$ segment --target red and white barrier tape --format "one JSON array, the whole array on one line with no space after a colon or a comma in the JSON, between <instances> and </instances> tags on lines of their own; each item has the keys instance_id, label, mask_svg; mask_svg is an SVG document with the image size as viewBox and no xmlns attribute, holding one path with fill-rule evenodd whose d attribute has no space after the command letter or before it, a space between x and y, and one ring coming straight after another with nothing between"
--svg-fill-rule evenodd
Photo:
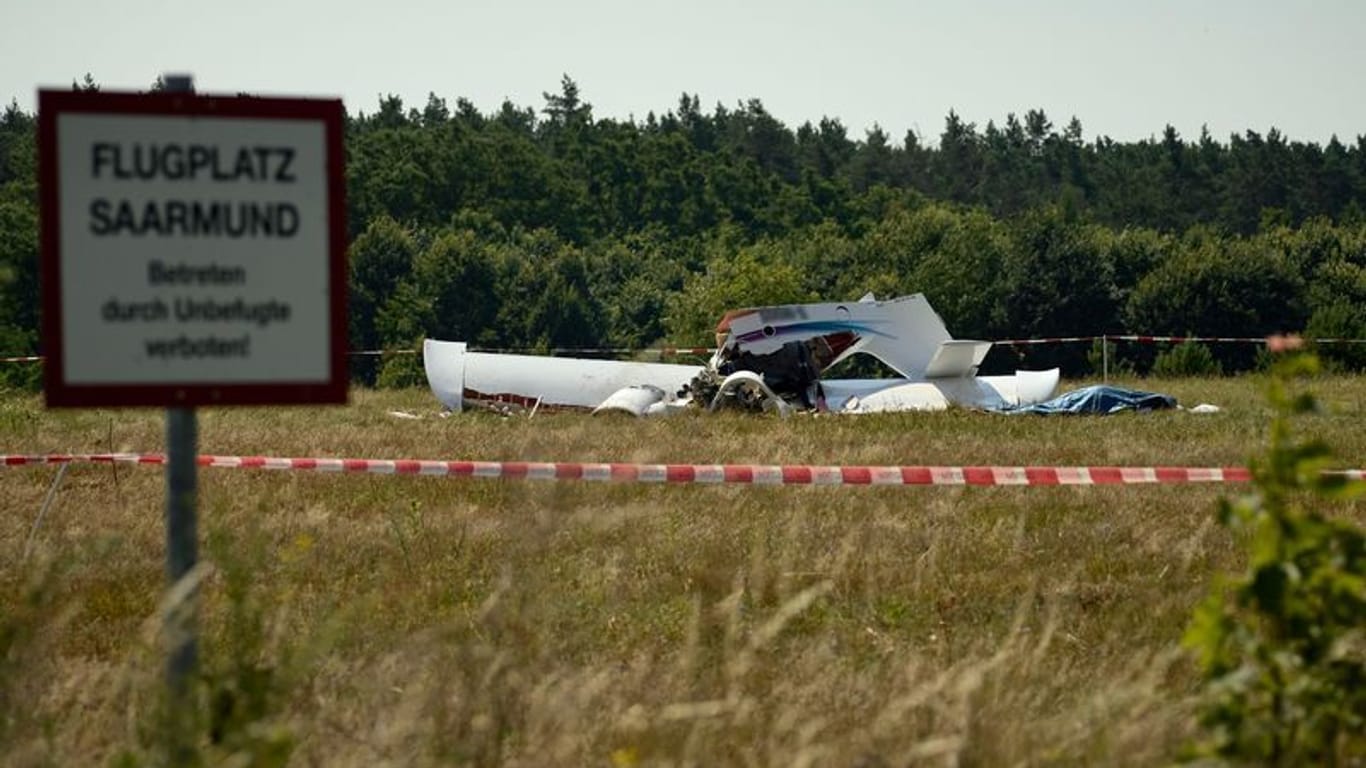
<instances>
[{"instance_id":1,"label":"red and white barrier tape","mask_svg":"<svg viewBox=\"0 0 1366 768\"><path fill-rule=\"evenodd\" d=\"M716 348L709 348L695 347L691 348L675 347L665 347L660 350L662 354L667 356L686 355L709 356L716 352Z\"/></svg>"},{"instance_id":2,"label":"red and white barrier tape","mask_svg":"<svg viewBox=\"0 0 1366 768\"><path fill-rule=\"evenodd\" d=\"M1055 344L1064 343L1089 342L1101 340L1103 336L1077 336L1073 337L1055 337L1000 340L991 343L998 345L1009 345L1013 346Z\"/></svg>"},{"instance_id":3,"label":"red and white barrier tape","mask_svg":"<svg viewBox=\"0 0 1366 768\"><path fill-rule=\"evenodd\" d=\"M1176 467L913 466L712 465L604 463L563 463L305 458L199 455L198 466L217 468L288 470L328 473L435 476L466 478L605 481L651 483L789 485L952 485L956 486L1111 485L1246 482L1252 478L1248 469L1241 467L1204 468ZM16 466L73 463L106 463L164 465L164 454L111 454L33 455L0 455L0 466ZM1344 470L1330 473L1352 479L1366 479L1366 470Z\"/></svg>"},{"instance_id":4,"label":"red and white barrier tape","mask_svg":"<svg viewBox=\"0 0 1366 768\"><path fill-rule=\"evenodd\" d=\"M1143 343L1241 343L1266 344L1266 337L1222 337L1117 334L1111 335L1052 337L994 340L992 344L1013 346L1044 345L1103 341L1121 341ZM526 354L573 355L577 354L616 355L655 353L664 357L687 356L709 356L715 352L715 348L666 346L649 348L614 347L610 348L469 348L471 352L502 354ZM419 354L419 349L392 349L388 350L356 350L346 353L354 357L374 357ZM1315 344L1366 344L1366 339L1336 338L1312 338L1304 341ZM0 357L0 364L42 362L42 355Z\"/></svg>"},{"instance_id":5,"label":"red and white barrier tape","mask_svg":"<svg viewBox=\"0 0 1366 768\"><path fill-rule=\"evenodd\" d=\"M1106 335L1105 339L1115 341L1124 341L1142 343L1171 343L1175 344L1192 343L1244 343L1267 344L1267 337L1221 337L1136 335ZM1353 340L1324 338L1307 340L1316 343L1339 343Z\"/></svg>"},{"instance_id":6,"label":"red and white barrier tape","mask_svg":"<svg viewBox=\"0 0 1366 768\"><path fill-rule=\"evenodd\" d=\"M1144 343L1172 343L1179 344L1191 342L1202 343L1251 343L1266 344L1266 337L1212 337L1190 336L1171 336L1137 335L1106 335L1106 340L1125 341Z\"/></svg>"},{"instance_id":7,"label":"red and white barrier tape","mask_svg":"<svg viewBox=\"0 0 1366 768\"><path fill-rule=\"evenodd\" d=\"M656 347L644 348L622 347L561 347L545 349L537 348L499 348L469 347L468 352L498 354L564 355L585 354L600 355L613 354L617 355L655 353L665 357L683 355L711 355L715 348L687 347ZM414 349L360 350L349 351L349 355L357 357L375 357L417 354L420 350Z\"/></svg>"},{"instance_id":8,"label":"red and white barrier tape","mask_svg":"<svg viewBox=\"0 0 1366 768\"><path fill-rule=\"evenodd\" d=\"M623 347L609 348L554 348L543 350L532 348L494 348L472 347L467 351L479 353L502 354L539 354L562 355L585 354L635 354L654 353L665 357L683 355L699 355L708 356L715 352L715 348L665 346L640 348Z\"/></svg>"},{"instance_id":9,"label":"red and white barrier tape","mask_svg":"<svg viewBox=\"0 0 1366 768\"><path fill-rule=\"evenodd\" d=\"M1190 342L1201 343L1236 343L1267 344L1266 336L1255 337L1168 336L1127 334L1107 334L1092 336L1057 337L999 340L992 343L999 345L1019 346L1102 341L1121 341L1143 343L1171 343L1178 344ZM1303 341L1316 344L1366 344L1366 339L1334 338L1311 338Z\"/></svg>"},{"instance_id":10,"label":"red and white barrier tape","mask_svg":"<svg viewBox=\"0 0 1366 768\"><path fill-rule=\"evenodd\" d=\"M1143 343L1181 343L1190 342L1213 343L1245 343L1266 344L1266 337L1238 337L1164 336L1124 334L994 340L992 344L1014 346L1045 345L1102 341L1123 341ZM469 347L470 352L497 354L568 355L613 355L658 354L663 357L690 356L711 356L716 348L663 346L642 348L621 347L601 348L588 347L582 348L571 347L544 349L532 348L493 348ZM361 350L349 352L350 356L378 356L416 354L418 349L394 349L390 350ZM1316 338L1306 340L1318 344L1366 344L1366 339ZM42 358L15 358L37 360Z\"/></svg>"}]
</instances>

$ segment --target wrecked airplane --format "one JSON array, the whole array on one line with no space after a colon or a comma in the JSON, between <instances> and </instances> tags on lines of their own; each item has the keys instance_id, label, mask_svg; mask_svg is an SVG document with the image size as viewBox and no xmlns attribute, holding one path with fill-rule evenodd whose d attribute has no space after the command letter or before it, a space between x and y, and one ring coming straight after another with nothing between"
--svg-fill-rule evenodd
<instances>
[{"instance_id":1,"label":"wrecked airplane","mask_svg":"<svg viewBox=\"0 0 1366 768\"><path fill-rule=\"evenodd\" d=\"M771 306L727 312L717 327L717 348L705 366L473 352L464 342L424 341L424 366L432 392L448 408L456 412L469 405L577 408L642 415L663 415L694 406L713 411L730 407L787 414L796 411L855 413L944 409L951 405L997 410L1043 402L1051 397L1059 382L1059 370L1021 371L1005 376L977 376L977 370L993 342L954 339L921 293L879 302L869 295L858 301ZM855 354L871 355L896 373L895 378L827 379L822 375Z\"/></svg>"}]
</instances>

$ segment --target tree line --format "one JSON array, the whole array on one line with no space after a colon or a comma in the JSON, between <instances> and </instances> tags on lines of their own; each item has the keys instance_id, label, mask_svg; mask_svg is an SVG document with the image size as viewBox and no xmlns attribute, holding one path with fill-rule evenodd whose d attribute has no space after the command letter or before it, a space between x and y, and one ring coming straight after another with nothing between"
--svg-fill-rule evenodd
<instances>
[{"instance_id":1,"label":"tree line","mask_svg":"<svg viewBox=\"0 0 1366 768\"><path fill-rule=\"evenodd\" d=\"M1060 131L1040 109L979 128L950 112L936 143L910 132L898 143L876 126L857 139L834 117L789 129L756 99L704 112L696 95L683 94L674 109L639 119L598 118L568 75L538 109L505 102L493 113L431 95L421 110L385 96L374 111L348 114L346 132L352 348L409 348L424 335L518 349L706 344L723 309L757 304L924 292L956 336L988 339L1125 332L1249 336L1296 330L1315 336L1366 338L1366 136L1321 145L1290 140L1276 130L1186 140L1168 125L1159 138L1124 143L1101 137L1087 143L1075 116ZM0 118L0 354L37 351L35 117L12 103ZM992 353L997 365L1064 365L1071 374L1087 370L1087 349L1040 347ZM359 379L400 383L420 378L410 359L393 358L381 366L357 365ZM1214 348L1222 367L1235 371L1255 364L1251 348ZM1324 351L1340 365L1363 367L1366 349L1339 346ZM1132 358L1140 371L1153 362L1150 351Z\"/></svg>"}]
</instances>

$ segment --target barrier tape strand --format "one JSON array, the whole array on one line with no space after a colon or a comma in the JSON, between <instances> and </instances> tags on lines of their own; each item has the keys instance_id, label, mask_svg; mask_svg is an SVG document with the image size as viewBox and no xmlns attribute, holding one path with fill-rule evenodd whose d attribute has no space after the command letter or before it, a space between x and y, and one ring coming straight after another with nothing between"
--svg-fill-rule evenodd
<instances>
[{"instance_id":1,"label":"barrier tape strand","mask_svg":"<svg viewBox=\"0 0 1366 768\"><path fill-rule=\"evenodd\" d=\"M1267 337L1168 336L1124 334L992 340L994 345L1013 346L1045 345L1102 341L1122 341L1140 343L1239 343L1266 344ZM548 349L530 348L487 348L469 347L470 352L501 354L529 354L570 355L581 354L604 355L657 354L663 357L696 356L710 356L716 348L663 346L647 348L615 347L561 347ZM354 350L347 353L351 357L376 357L420 354L420 349ZM1315 344L1349 345L1366 344L1366 339L1342 338L1312 338L1304 341ZM0 364L41 362L45 358L40 355L0 357Z\"/></svg>"},{"instance_id":2,"label":"barrier tape strand","mask_svg":"<svg viewBox=\"0 0 1366 768\"><path fill-rule=\"evenodd\" d=\"M670 464L492 461L452 461L401 459L311 458L200 455L196 460L200 467L357 474L431 476L435 477L689 484L814 485L981 486L1026 486L1239 483L1251 481L1251 472L1245 467L1009 466L820 466L816 465ZM72 463L165 465L163 454L112 453L100 454L0 455L0 465L8 467ZM1355 480L1366 479L1366 470L1352 469L1325 473Z\"/></svg>"}]
</instances>

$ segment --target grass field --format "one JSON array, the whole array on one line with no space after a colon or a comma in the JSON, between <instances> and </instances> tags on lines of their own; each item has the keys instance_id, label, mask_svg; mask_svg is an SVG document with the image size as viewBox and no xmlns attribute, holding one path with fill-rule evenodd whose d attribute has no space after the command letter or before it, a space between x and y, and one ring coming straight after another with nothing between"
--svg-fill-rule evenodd
<instances>
[{"instance_id":1,"label":"grass field","mask_svg":"<svg viewBox=\"0 0 1366 768\"><path fill-rule=\"evenodd\" d=\"M1152 765L1170 762L1193 734L1194 668L1178 643L1192 609L1216 573L1239 566L1237 543L1213 521L1216 499L1246 486L951 488L701 487L321 475L202 469L199 476L201 555L210 565L202 589L204 679L202 747L210 761L291 754L298 765ZM1226 409L1210 416L1174 412L1106 418L1020 418L959 411L846 418L687 415L659 422L543 413L530 420L476 412L441 419L427 391L355 391L349 407L201 410L200 449L203 453L385 458L712 463L1144 465L1241 465L1264 444L1270 415L1255 378L1128 382ZM26 545L55 468L0 469L0 761L7 765L155 764L162 683L157 633L163 577L162 473L155 469L72 466L25 559ZM164 418L158 410L46 412L37 397L0 397L0 453L162 451ZM1326 439L1347 466L1366 466L1366 379L1328 376L1313 385L1325 409L1296 425ZM1366 509L1345 505L1335 511L1366 523ZM423 414L421 421L394 418L394 408Z\"/></svg>"}]
</instances>

